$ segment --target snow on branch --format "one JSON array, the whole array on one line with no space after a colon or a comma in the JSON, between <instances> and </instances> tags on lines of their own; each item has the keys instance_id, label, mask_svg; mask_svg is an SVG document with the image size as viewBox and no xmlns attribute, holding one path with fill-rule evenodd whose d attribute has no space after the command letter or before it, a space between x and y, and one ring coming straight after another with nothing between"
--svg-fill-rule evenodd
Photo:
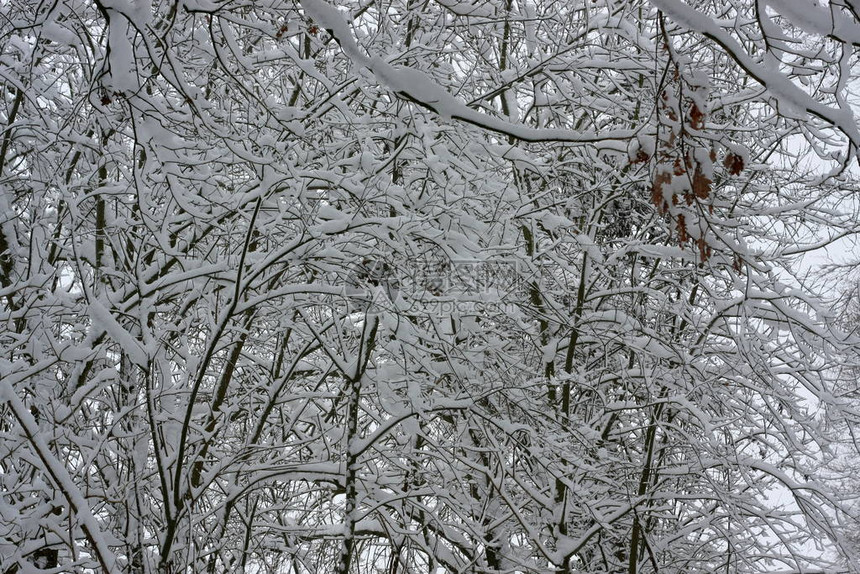
<instances>
[{"instance_id":1,"label":"snow on branch","mask_svg":"<svg viewBox=\"0 0 860 574\"><path fill-rule=\"evenodd\" d=\"M71 512L77 515L83 530L95 553L103 572L116 572L116 558L108 546L97 520L92 513L89 504L62 463L56 458L42 436L37 423L30 411L17 395L12 386L12 377L7 376L0 379L0 401L7 403L26 436L30 444L42 462L43 468L63 494L70 506ZM41 370L46 365L36 365Z\"/></svg>"},{"instance_id":2,"label":"snow on branch","mask_svg":"<svg viewBox=\"0 0 860 574\"><path fill-rule=\"evenodd\" d=\"M750 57L744 48L711 18L680 0L652 0L653 4L678 24L691 31L699 33L709 38L721 46L729 56L772 95L782 107L781 112L792 109L805 111L825 121L846 135L854 149L860 146L860 134L853 111L846 105L835 108L824 104L807 94L777 70L770 69ZM807 13L804 7L804 12L808 17L798 25L818 22L813 13ZM784 10L788 6L788 2L779 2L779 7ZM790 17L797 11L784 12Z\"/></svg>"},{"instance_id":3,"label":"snow on branch","mask_svg":"<svg viewBox=\"0 0 860 574\"><path fill-rule=\"evenodd\" d=\"M614 130L601 133L595 132L547 128L541 129L531 128L492 117L471 108L451 94L426 74L417 69L390 65L381 56L367 56L359 47L340 12L322 0L301 0L302 8L321 26L327 29L341 47L343 51L353 62L370 70L379 81L400 96L433 111L443 117L458 120L526 142L560 142L585 143L606 140L627 140L635 136L635 130Z\"/></svg>"}]
</instances>

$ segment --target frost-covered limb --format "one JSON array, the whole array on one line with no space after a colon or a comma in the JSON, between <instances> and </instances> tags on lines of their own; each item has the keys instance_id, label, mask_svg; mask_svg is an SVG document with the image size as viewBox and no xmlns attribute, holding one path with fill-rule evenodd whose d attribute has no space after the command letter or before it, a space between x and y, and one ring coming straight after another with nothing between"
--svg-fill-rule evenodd
<instances>
[{"instance_id":1,"label":"frost-covered limb","mask_svg":"<svg viewBox=\"0 0 860 574\"><path fill-rule=\"evenodd\" d=\"M395 66L386 62L384 58L377 56L367 56L354 40L352 33L340 13L323 0L303 0L302 5L317 22L332 33L346 54L358 65L369 69L385 86L407 99L432 110L443 117L457 119L473 125L527 142L571 142L582 143L616 139L628 140L636 133L632 130L614 130L603 133L580 132L572 130L545 128L538 129L515 124L478 112L456 98L426 74L413 68Z\"/></svg>"},{"instance_id":2,"label":"frost-covered limb","mask_svg":"<svg viewBox=\"0 0 860 574\"><path fill-rule=\"evenodd\" d=\"M116 557L109 547L101 527L91 510L90 503L80 490L61 461L57 459L44 439L37 423L30 411L17 395L13 387L14 376L7 376L0 379L0 398L10 409L25 435L30 446L36 453L42 465L42 469L61 492L72 512L80 522L80 527L84 533L101 568L106 572L114 572L117 565ZM41 370L46 366L40 365L36 372Z\"/></svg>"},{"instance_id":3,"label":"frost-covered limb","mask_svg":"<svg viewBox=\"0 0 860 574\"><path fill-rule=\"evenodd\" d=\"M793 266L792 256L855 232L852 172L844 169L842 111L851 105L853 18L847 1L804 11L783 2L652 3L644 0L583 2L394 2L138 3L70 1L48 6L10 0L0 28L0 144L6 146L0 178L12 268L0 295L0 365L25 365L13 383L43 438L91 509L121 572L340 571L630 572L690 573L851 570L852 550L842 533L857 523L833 475L820 467L837 445L847 453L856 409L832 376L853 340L833 326L833 308ZM0 470L6 502L0 549L24 566L50 554L52 567L66 570L95 559L68 505L8 409L0 414ZM671 8L698 13L687 27ZM804 166L805 143L821 163ZM743 46L739 61L724 47Z\"/></svg>"},{"instance_id":4,"label":"frost-covered limb","mask_svg":"<svg viewBox=\"0 0 860 574\"><path fill-rule=\"evenodd\" d=\"M836 107L826 105L800 88L778 69L750 55L745 48L711 17L681 0L653 0L653 4L686 29L703 35L716 43L748 74L767 89L769 94L783 107L783 113L792 114L796 110L816 116L842 132L849 139L852 151L860 147L860 130L853 108L842 98ZM794 16L798 25L803 27L812 22L817 33L828 32L820 26L820 12L827 8L815 6L812 10L794 7L794 2L773 3L790 17ZM855 32L859 30L857 22L847 21L839 9L835 7L823 18L831 24L826 28L833 34L843 26ZM799 19L795 18L800 14L804 15ZM850 155L856 155L855 150Z\"/></svg>"}]
</instances>

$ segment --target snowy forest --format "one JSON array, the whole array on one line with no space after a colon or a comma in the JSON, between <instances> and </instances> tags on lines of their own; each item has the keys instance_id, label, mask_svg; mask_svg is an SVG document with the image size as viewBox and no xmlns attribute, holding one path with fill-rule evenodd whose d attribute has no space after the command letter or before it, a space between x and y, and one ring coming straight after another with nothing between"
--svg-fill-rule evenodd
<instances>
[{"instance_id":1,"label":"snowy forest","mask_svg":"<svg viewBox=\"0 0 860 574\"><path fill-rule=\"evenodd\" d=\"M535 574L846 574L860 571L860 249L852 250L860 216L860 0L0 0L0 574L108 573L135 574ZM841 253L840 266L821 267L825 253Z\"/></svg>"}]
</instances>

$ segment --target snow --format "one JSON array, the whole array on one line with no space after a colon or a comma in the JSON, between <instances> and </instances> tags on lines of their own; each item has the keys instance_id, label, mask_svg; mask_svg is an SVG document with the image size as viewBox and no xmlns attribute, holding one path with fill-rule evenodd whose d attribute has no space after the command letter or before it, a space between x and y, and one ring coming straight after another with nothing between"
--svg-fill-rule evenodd
<instances>
[{"instance_id":1,"label":"snow","mask_svg":"<svg viewBox=\"0 0 860 574\"><path fill-rule=\"evenodd\" d=\"M854 173L824 172L853 152L836 129L809 115L810 106L838 121L851 98L851 50L839 57L839 37L855 38L854 22L838 3L700 3L660 0L673 53L662 49L657 4L512 2L453 0L389 3L301 0L299 5L184 0L178 4L106 0L71 17L67 3L56 3L44 27L22 0L13 0L0 66L4 92L0 221L7 248L0 256L0 398L7 414L0 442L3 558L24 564L46 543L62 550L60 570L101 557L106 572L139 547L150 570L224 570L273 571L286 566L337 573L334 555L353 552L353 570L420 571L492 571L490 547L498 548L499 571L558 571L604 553L607 571L621 571L634 519L645 525L653 558L692 572L710 571L733 543L752 574L776 563L803 571L808 544L836 550L845 513L826 474L813 468L857 414L832 371L853 368L857 352L835 328L833 306L791 274L789 254L857 233ZM688 159L714 178L706 201L683 201L662 211L651 198L653 179L676 158ZM815 140L826 166L797 166L786 137ZM374 279L418 288L354 287L357 266L367 260L387 263ZM692 237L707 237L715 251L706 262L674 224L682 213ZM710 159L711 147L744 155L740 174ZM768 86L763 89L698 29L722 42ZM652 100L661 83L673 96L663 110ZM693 102L714 116L703 123L688 117ZM664 191L690 191L678 176ZM818 557L807 562L826 572L831 564ZM745 19L758 6L766 20Z\"/></svg>"},{"instance_id":2,"label":"snow","mask_svg":"<svg viewBox=\"0 0 860 574\"><path fill-rule=\"evenodd\" d=\"M840 5L825 0L823 5L816 0L767 0L766 5L771 7L779 14L787 18L794 25L808 32L824 36L832 35L843 41L854 44L860 43L860 25L848 14L843 14Z\"/></svg>"},{"instance_id":3,"label":"snow","mask_svg":"<svg viewBox=\"0 0 860 574\"><path fill-rule=\"evenodd\" d=\"M92 513L89 502L83 495L63 464L55 456L43 437L38 424L28 409L14 391L11 377L3 376L0 380L0 400L8 405L27 436L32 447L36 451L45 471L61 491L70 506L72 512L81 523L81 527L92 545L101 566L104 572L115 572L117 559L109 548L100 525Z\"/></svg>"},{"instance_id":4,"label":"snow","mask_svg":"<svg viewBox=\"0 0 860 574\"><path fill-rule=\"evenodd\" d=\"M493 18L497 15L490 5L484 5L480 3L472 1L444 0L436 0L438 3L459 16L467 16L483 18Z\"/></svg>"},{"instance_id":5,"label":"snow","mask_svg":"<svg viewBox=\"0 0 860 574\"><path fill-rule=\"evenodd\" d=\"M128 331L121 326L108 309L97 300L91 300L88 306L89 313L93 320L93 326L97 329L102 329L108 333L120 346L132 362L146 370L149 361L147 354L141 343L134 338Z\"/></svg>"},{"instance_id":6,"label":"snow","mask_svg":"<svg viewBox=\"0 0 860 574\"><path fill-rule=\"evenodd\" d=\"M109 8L112 15L109 22L108 63L110 75L109 90L121 93L129 93L138 89L135 72L136 66L133 48L128 37L129 22L123 15Z\"/></svg>"},{"instance_id":7,"label":"snow","mask_svg":"<svg viewBox=\"0 0 860 574\"><path fill-rule=\"evenodd\" d=\"M653 4L662 10L675 21L690 30L704 34L722 46L740 66L761 83L775 98L780 104L782 112L806 111L825 120L840 129L848 136L855 146L860 146L860 130L855 122L851 110L843 107L837 108L830 107L819 102L800 89L778 70L761 64L751 57L744 48L711 18L680 0L653 0ZM789 3L784 2L783 7Z\"/></svg>"},{"instance_id":8,"label":"snow","mask_svg":"<svg viewBox=\"0 0 860 574\"><path fill-rule=\"evenodd\" d=\"M636 134L636 130L610 130L602 133L553 128L532 128L502 120L474 110L450 94L428 75L413 68L389 65L381 56L368 57L357 44L340 12L322 0L301 0L302 7L323 27L330 30L341 46L345 54L357 64L370 70L383 84L404 97L431 109L444 118L458 119L488 130L513 136L522 141L529 142L551 141L584 143L605 140L627 140Z\"/></svg>"}]
</instances>

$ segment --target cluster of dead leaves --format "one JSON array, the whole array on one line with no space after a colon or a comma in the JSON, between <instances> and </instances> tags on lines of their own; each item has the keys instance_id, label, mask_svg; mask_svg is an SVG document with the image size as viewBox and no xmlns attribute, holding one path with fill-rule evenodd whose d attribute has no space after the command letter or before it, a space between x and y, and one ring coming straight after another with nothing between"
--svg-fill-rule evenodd
<instances>
[{"instance_id":1,"label":"cluster of dead leaves","mask_svg":"<svg viewBox=\"0 0 860 574\"><path fill-rule=\"evenodd\" d=\"M699 134L705 129L706 114L695 98L683 98L681 94L681 83L676 73L677 93L670 92L669 86L660 95L658 106L660 125L654 158L656 166L651 184L651 200L660 214L673 221L679 246L693 245L698 252L700 262L704 263L711 257L712 250L702 231L692 233L686 211L695 206L713 213L713 166L717 159L716 150L711 146L705 147ZM740 175L745 167L743 157L730 151L725 156L722 163L727 172L733 176ZM640 148L630 163L645 163L653 159ZM684 99L687 104L681 112Z\"/></svg>"}]
</instances>

